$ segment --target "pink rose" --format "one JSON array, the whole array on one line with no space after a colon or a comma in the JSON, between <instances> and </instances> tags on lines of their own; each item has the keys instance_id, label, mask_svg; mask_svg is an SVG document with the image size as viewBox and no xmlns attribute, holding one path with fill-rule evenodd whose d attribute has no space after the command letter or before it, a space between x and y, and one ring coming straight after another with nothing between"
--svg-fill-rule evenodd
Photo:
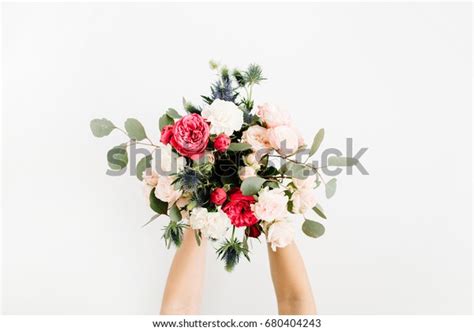
<instances>
[{"instance_id":1,"label":"pink rose","mask_svg":"<svg viewBox=\"0 0 474 331\"><path fill-rule=\"evenodd\" d=\"M272 147L276 150L282 155L288 155L293 153L297 151L301 141L297 131L291 127L283 125L268 130L268 135L269 141Z\"/></svg>"},{"instance_id":2,"label":"pink rose","mask_svg":"<svg viewBox=\"0 0 474 331\"><path fill-rule=\"evenodd\" d=\"M214 148L219 152L225 152L229 148L231 141L231 139L226 134L222 133L223 134L219 134L214 141Z\"/></svg>"},{"instance_id":3,"label":"pink rose","mask_svg":"<svg viewBox=\"0 0 474 331\"><path fill-rule=\"evenodd\" d=\"M177 151L181 155L195 159L199 158L206 148L209 140L209 126L200 115L194 113L185 116L180 119L174 124L170 143Z\"/></svg>"},{"instance_id":4,"label":"pink rose","mask_svg":"<svg viewBox=\"0 0 474 331\"><path fill-rule=\"evenodd\" d=\"M290 117L288 113L271 104L266 103L258 107L257 115L261 118L268 128L272 128L283 125L290 125L291 121Z\"/></svg>"},{"instance_id":5,"label":"pink rose","mask_svg":"<svg viewBox=\"0 0 474 331\"><path fill-rule=\"evenodd\" d=\"M167 125L162 129L161 134L160 142L166 145L169 143L173 134L173 125Z\"/></svg>"},{"instance_id":6,"label":"pink rose","mask_svg":"<svg viewBox=\"0 0 474 331\"><path fill-rule=\"evenodd\" d=\"M215 204L216 205L221 205L226 201L227 197L227 195L223 188L216 188L215 190L211 192L210 197L211 202Z\"/></svg>"},{"instance_id":7,"label":"pink rose","mask_svg":"<svg viewBox=\"0 0 474 331\"><path fill-rule=\"evenodd\" d=\"M243 133L242 138L243 141L251 145L254 151L260 151L263 149L268 149L271 147L269 142L267 129L262 127L258 125L251 126Z\"/></svg>"}]
</instances>

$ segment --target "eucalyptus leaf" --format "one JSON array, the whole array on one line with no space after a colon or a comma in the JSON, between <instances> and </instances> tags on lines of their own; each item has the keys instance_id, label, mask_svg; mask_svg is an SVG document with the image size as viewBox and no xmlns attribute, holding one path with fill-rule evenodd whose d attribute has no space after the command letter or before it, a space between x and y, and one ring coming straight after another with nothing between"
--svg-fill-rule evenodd
<instances>
[{"instance_id":1,"label":"eucalyptus leaf","mask_svg":"<svg viewBox=\"0 0 474 331\"><path fill-rule=\"evenodd\" d=\"M142 181L143 179L143 174L145 170L151 168L152 155L148 155L144 157L137 163L136 170L136 175L138 179L138 180Z\"/></svg>"},{"instance_id":2,"label":"eucalyptus leaf","mask_svg":"<svg viewBox=\"0 0 474 331\"><path fill-rule=\"evenodd\" d=\"M313 206L313 209L317 215L318 214L321 218L326 219L327 219L326 215L325 215L323 210L321 206L318 204L316 204L314 208Z\"/></svg>"},{"instance_id":3,"label":"eucalyptus leaf","mask_svg":"<svg viewBox=\"0 0 474 331\"><path fill-rule=\"evenodd\" d=\"M173 125L174 124L174 120L169 116L166 114L165 114L161 116L159 120L159 126L160 132L165 126L169 125Z\"/></svg>"},{"instance_id":4,"label":"eucalyptus leaf","mask_svg":"<svg viewBox=\"0 0 474 331\"><path fill-rule=\"evenodd\" d=\"M126 120L125 125L125 130L127 131L128 135L130 138L135 140L140 141L146 138L147 137L143 125L137 120L133 118L130 118Z\"/></svg>"},{"instance_id":5,"label":"eucalyptus leaf","mask_svg":"<svg viewBox=\"0 0 474 331\"><path fill-rule=\"evenodd\" d=\"M323 128L318 131L313 140L313 142L310 150L309 155L310 156L314 155L320 146L323 140L325 131L324 130Z\"/></svg>"},{"instance_id":6,"label":"eucalyptus leaf","mask_svg":"<svg viewBox=\"0 0 474 331\"><path fill-rule=\"evenodd\" d=\"M325 231L324 227L321 223L306 219L305 220L302 226L302 231L308 236L313 238L317 238L323 235Z\"/></svg>"},{"instance_id":7,"label":"eucalyptus leaf","mask_svg":"<svg viewBox=\"0 0 474 331\"><path fill-rule=\"evenodd\" d=\"M242 183L241 186L241 190L244 195L250 196L256 194L260 189L265 182L266 180L263 178L256 176L252 177L250 177L245 179Z\"/></svg>"},{"instance_id":8,"label":"eucalyptus leaf","mask_svg":"<svg viewBox=\"0 0 474 331\"><path fill-rule=\"evenodd\" d=\"M108 135L116 128L114 124L109 120L104 118L100 119L93 119L90 123L90 128L92 132L95 137L103 137Z\"/></svg>"},{"instance_id":9,"label":"eucalyptus leaf","mask_svg":"<svg viewBox=\"0 0 474 331\"><path fill-rule=\"evenodd\" d=\"M326 198L330 198L335 194L337 185L336 178L333 178L325 184L325 190Z\"/></svg>"},{"instance_id":10,"label":"eucalyptus leaf","mask_svg":"<svg viewBox=\"0 0 474 331\"><path fill-rule=\"evenodd\" d=\"M128 155L126 147L126 145L124 144L113 147L111 150L108 151L107 155L107 159L109 167L113 170L120 170L126 167L128 163Z\"/></svg>"},{"instance_id":11,"label":"eucalyptus leaf","mask_svg":"<svg viewBox=\"0 0 474 331\"><path fill-rule=\"evenodd\" d=\"M353 166L357 164L358 162L358 160L354 158L346 157L334 156L332 156L328 158L328 166Z\"/></svg>"},{"instance_id":12,"label":"eucalyptus leaf","mask_svg":"<svg viewBox=\"0 0 474 331\"><path fill-rule=\"evenodd\" d=\"M286 172L297 179L305 179L310 176L315 174L315 170L306 165L302 164L295 164L291 167L292 168Z\"/></svg>"},{"instance_id":13,"label":"eucalyptus leaf","mask_svg":"<svg viewBox=\"0 0 474 331\"><path fill-rule=\"evenodd\" d=\"M176 110L172 108L168 108L168 111L166 113L168 116L174 119L178 119L182 117Z\"/></svg>"},{"instance_id":14,"label":"eucalyptus leaf","mask_svg":"<svg viewBox=\"0 0 474 331\"><path fill-rule=\"evenodd\" d=\"M231 143L228 149L228 150L233 151L244 151L249 150L251 149L251 145L246 143Z\"/></svg>"},{"instance_id":15,"label":"eucalyptus leaf","mask_svg":"<svg viewBox=\"0 0 474 331\"><path fill-rule=\"evenodd\" d=\"M150 208L157 213L166 215L167 213L168 207L168 203L160 200L155 196L155 188L153 188L150 193L149 198L150 204Z\"/></svg>"}]
</instances>

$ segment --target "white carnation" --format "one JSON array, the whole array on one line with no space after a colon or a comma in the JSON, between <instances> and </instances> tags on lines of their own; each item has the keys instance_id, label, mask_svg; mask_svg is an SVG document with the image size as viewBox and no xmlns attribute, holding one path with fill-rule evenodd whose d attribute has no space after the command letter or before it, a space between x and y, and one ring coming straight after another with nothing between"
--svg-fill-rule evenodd
<instances>
[{"instance_id":1,"label":"white carnation","mask_svg":"<svg viewBox=\"0 0 474 331\"><path fill-rule=\"evenodd\" d=\"M252 210L257 218L264 221L270 222L279 219L284 219L288 213L287 208L288 198L282 189L275 189L271 190L267 187L259 192L258 197L258 201L252 206Z\"/></svg>"},{"instance_id":2,"label":"white carnation","mask_svg":"<svg viewBox=\"0 0 474 331\"><path fill-rule=\"evenodd\" d=\"M287 221L276 221L271 224L268 229L267 236L267 242L271 244L272 251L276 251L276 248L284 248L292 242L294 238L294 229L291 223Z\"/></svg>"},{"instance_id":3,"label":"white carnation","mask_svg":"<svg viewBox=\"0 0 474 331\"><path fill-rule=\"evenodd\" d=\"M218 134L223 133L229 136L233 134L234 131L240 130L243 124L243 112L232 102L217 99L210 105L206 106L202 112L202 116L206 119L211 123L210 128L210 134Z\"/></svg>"},{"instance_id":4,"label":"white carnation","mask_svg":"<svg viewBox=\"0 0 474 331\"><path fill-rule=\"evenodd\" d=\"M227 215L220 209L216 212L210 212L205 208L197 207L192 210L189 218L189 222L192 229L201 230L202 235L206 237L218 240L224 237L231 224L230 220Z\"/></svg>"},{"instance_id":5,"label":"white carnation","mask_svg":"<svg viewBox=\"0 0 474 331\"><path fill-rule=\"evenodd\" d=\"M202 229L207 226L207 218L208 212L206 208L199 207L195 207L197 208L192 209L189 220L191 228L196 230L201 229Z\"/></svg>"},{"instance_id":6,"label":"white carnation","mask_svg":"<svg viewBox=\"0 0 474 331\"><path fill-rule=\"evenodd\" d=\"M212 212L208 213L207 218L207 226L202 229L202 232L206 237L218 240L224 237L231 224L230 220L226 213L219 209L217 212Z\"/></svg>"}]
</instances>

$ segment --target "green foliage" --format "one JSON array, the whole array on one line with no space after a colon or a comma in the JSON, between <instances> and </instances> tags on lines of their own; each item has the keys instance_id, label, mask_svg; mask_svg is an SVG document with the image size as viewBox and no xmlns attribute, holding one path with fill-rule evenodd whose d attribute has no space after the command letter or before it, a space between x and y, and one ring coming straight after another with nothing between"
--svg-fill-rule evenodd
<instances>
[{"instance_id":1,"label":"green foliage","mask_svg":"<svg viewBox=\"0 0 474 331\"><path fill-rule=\"evenodd\" d=\"M130 118L126 120L125 125L125 129L127 132L129 137L134 140L140 141L146 138L147 137L143 125L137 120L133 118Z\"/></svg>"},{"instance_id":2,"label":"green foliage","mask_svg":"<svg viewBox=\"0 0 474 331\"><path fill-rule=\"evenodd\" d=\"M337 185L336 178L333 178L325 184L325 192L326 198L330 199L335 193L336 191Z\"/></svg>"},{"instance_id":3,"label":"green foliage","mask_svg":"<svg viewBox=\"0 0 474 331\"><path fill-rule=\"evenodd\" d=\"M231 143L228 149L228 150L233 151L246 151L251 149L251 145L247 143Z\"/></svg>"},{"instance_id":4,"label":"green foliage","mask_svg":"<svg viewBox=\"0 0 474 331\"><path fill-rule=\"evenodd\" d=\"M328 158L328 166L353 166L357 164L358 162L358 160L354 158L346 157L332 156Z\"/></svg>"},{"instance_id":5,"label":"green foliage","mask_svg":"<svg viewBox=\"0 0 474 331\"><path fill-rule=\"evenodd\" d=\"M112 149L108 151L107 155L107 159L109 167L113 170L121 170L125 168L127 166L128 162L128 155L126 147L126 144L122 144L112 148Z\"/></svg>"},{"instance_id":6,"label":"green foliage","mask_svg":"<svg viewBox=\"0 0 474 331\"><path fill-rule=\"evenodd\" d=\"M321 206L318 204L316 204L314 208L313 206L313 209L317 215L318 214L321 218L326 219L327 219L326 215L325 215L323 210Z\"/></svg>"},{"instance_id":7,"label":"green foliage","mask_svg":"<svg viewBox=\"0 0 474 331\"><path fill-rule=\"evenodd\" d=\"M323 235L325 231L324 227L321 223L306 219L305 220L302 225L302 231L308 236L313 238L317 238Z\"/></svg>"},{"instance_id":8,"label":"green foliage","mask_svg":"<svg viewBox=\"0 0 474 331\"><path fill-rule=\"evenodd\" d=\"M143 174L145 170L151 168L152 155L146 155L137 163L136 170L136 176L140 182L141 181L143 180Z\"/></svg>"},{"instance_id":9,"label":"green foliage","mask_svg":"<svg viewBox=\"0 0 474 331\"><path fill-rule=\"evenodd\" d=\"M142 226L142 228L146 226L155 220L159 217L163 215L161 214L156 214L152 216L149 221Z\"/></svg>"},{"instance_id":10,"label":"green foliage","mask_svg":"<svg viewBox=\"0 0 474 331\"><path fill-rule=\"evenodd\" d=\"M266 179L256 176L252 177L250 177L245 179L242 183L241 186L241 190L244 195L246 195L250 196L256 194L261 188L264 183L265 183Z\"/></svg>"},{"instance_id":11,"label":"green foliage","mask_svg":"<svg viewBox=\"0 0 474 331\"><path fill-rule=\"evenodd\" d=\"M217 249L218 258L224 261L226 271L231 272L238 263L242 255L250 262L248 246L245 245L236 238L231 238L230 240L226 239L225 241L219 249Z\"/></svg>"},{"instance_id":12,"label":"green foliage","mask_svg":"<svg viewBox=\"0 0 474 331\"><path fill-rule=\"evenodd\" d=\"M324 129L320 129L315 136L310 150L309 155L310 156L314 155L320 146L324 138L324 133L325 133Z\"/></svg>"},{"instance_id":13,"label":"green foliage","mask_svg":"<svg viewBox=\"0 0 474 331\"><path fill-rule=\"evenodd\" d=\"M244 77L246 84L251 85L255 85L266 79L262 75L262 70L260 66L256 64L250 64L248 68L244 73Z\"/></svg>"},{"instance_id":14,"label":"green foliage","mask_svg":"<svg viewBox=\"0 0 474 331\"><path fill-rule=\"evenodd\" d=\"M169 249L173 243L176 247L181 247L184 231L184 229L188 227L187 226L184 222L171 220L168 225L163 228L164 232L162 237L165 241L165 246Z\"/></svg>"},{"instance_id":15,"label":"green foliage","mask_svg":"<svg viewBox=\"0 0 474 331\"><path fill-rule=\"evenodd\" d=\"M168 203L163 201L162 201L155 196L155 189L154 187L151 191L149 196L150 208L157 213L166 215L167 213L168 207Z\"/></svg>"},{"instance_id":16,"label":"green foliage","mask_svg":"<svg viewBox=\"0 0 474 331\"><path fill-rule=\"evenodd\" d=\"M92 132L95 137L103 137L108 135L116 128L114 124L110 121L107 119L104 118L100 119L93 119L90 123L90 128Z\"/></svg>"},{"instance_id":17,"label":"green foliage","mask_svg":"<svg viewBox=\"0 0 474 331\"><path fill-rule=\"evenodd\" d=\"M159 126L160 132L165 126L169 125L173 125L174 124L174 120L167 114L165 114L161 116L159 120Z\"/></svg>"},{"instance_id":18,"label":"green foliage","mask_svg":"<svg viewBox=\"0 0 474 331\"><path fill-rule=\"evenodd\" d=\"M178 119L182 117L176 110L172 108L168 108L167 112L166 113L168 116L174 119Z\"/></svg>"}]
</instances>

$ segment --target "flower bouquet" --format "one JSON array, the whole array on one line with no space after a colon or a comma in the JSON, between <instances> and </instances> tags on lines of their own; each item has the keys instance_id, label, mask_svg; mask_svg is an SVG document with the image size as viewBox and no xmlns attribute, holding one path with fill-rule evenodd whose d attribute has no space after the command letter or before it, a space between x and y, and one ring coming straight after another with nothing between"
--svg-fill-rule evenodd
<instances>
[{"instance_id":1,"label":"flower bouquet","mask_svg":"<svg viewBox=\"0 0 474 331\"><path fill-rule=\"evenodd\" d=\"M316 238L322 235L325 229L322 223L309 219L315 217L326 219L325 213L319 204L315 189L324 183L326 197L330 198L335 192L337 179L323 180L321 168L308 160L317 152L324 136L323 128L317 132L311 145L308 149L300 133L291 120L287 112L274 105L266 103L256 106L252 97L253 88L264 80L260 66L252 64L245 70L230 70L211 61L211 69L216 72L217 80L211 87L210 95L201 96L204 104L198 107L183 99L183 112L171 108L159 118L160 142L152 143L140 121L131 118L127 119L122 130L106 119L93 119L89 125L95 137L105 137L115 130L120 131L128 137L128 141L111 149L107 155L110 174L119 175L125 172L130 159L135 159L138 152L143 155L137 163L131 162L131 170L143 184L147 202L155 213L145 225L156 220L162 215L169 215L169 222L164 227L163 237L167 247L181 245L184 228L191 228L199 245L203 236L217 243L217 256L224 261L226 270L231 271L243 256L249 260L249 239L264 237L273 250L287 246L294 238L294 222L289 215L302 215L301 228L306 235ZM357 161L350 158L332 156L325 166L351 166ZM138 145L145 147L137 149Z\"/></svg>"}]
</instances>

